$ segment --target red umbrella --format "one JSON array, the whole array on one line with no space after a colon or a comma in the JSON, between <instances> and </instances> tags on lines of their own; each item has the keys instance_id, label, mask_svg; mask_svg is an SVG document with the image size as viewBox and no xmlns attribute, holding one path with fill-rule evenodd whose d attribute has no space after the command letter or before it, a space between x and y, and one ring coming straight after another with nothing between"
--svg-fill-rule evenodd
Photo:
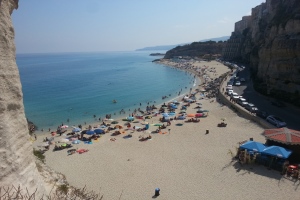
<instances>
[{"instance_id":1,"label":"red umbrella","mask_svg":"<svg viewBox=\"0 0 300 200\"><path fill-rule=\"evenodd\" d=\"M300 145L300 131L290 129L283 127L285 128L270 129L266 129L263 134L267 139L282 143L286 144L299 145Z\"/></svg>"}]
</instances>

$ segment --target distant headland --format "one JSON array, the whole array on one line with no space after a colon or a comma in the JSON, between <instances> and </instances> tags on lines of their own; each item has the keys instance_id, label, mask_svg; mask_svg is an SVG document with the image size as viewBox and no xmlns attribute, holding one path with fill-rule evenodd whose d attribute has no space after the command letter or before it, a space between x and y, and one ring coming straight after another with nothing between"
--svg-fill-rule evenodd
<instances>
[{"instance_id":1,"label":"distant headland","mask_svg":"<svg viewBox=\"0 0 300 200\"><path fill-rule=\"evenodd\" d=\"M150 56L164 56L166 54L164 53L151 53Z\"/></svg>"}]
</instances>

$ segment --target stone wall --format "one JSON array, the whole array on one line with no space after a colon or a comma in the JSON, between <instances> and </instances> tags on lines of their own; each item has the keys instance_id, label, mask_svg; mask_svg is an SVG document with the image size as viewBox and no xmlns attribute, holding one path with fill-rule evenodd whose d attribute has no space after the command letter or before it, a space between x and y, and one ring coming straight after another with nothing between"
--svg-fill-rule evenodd
<instances>
[{"instance_id":1,"label":"stone wall","mask_svg":"<svg viewBox=\"0 0 300 200\"><path fill-rule=\"evenodd\" d=\"M14 9L18 9L18 0L0 0L0 170L0 186L21 186L24 192L26 187L30 193L33 193L37 188L36 197L40 197L45 191L44 184L38 172L33 154L33 149L29 137L27 122L24 111L23 98L22 90L18 68L16 64L16 60L14 38L14 30L11 19L11 15Z\"/></svg>"}]
</instances>

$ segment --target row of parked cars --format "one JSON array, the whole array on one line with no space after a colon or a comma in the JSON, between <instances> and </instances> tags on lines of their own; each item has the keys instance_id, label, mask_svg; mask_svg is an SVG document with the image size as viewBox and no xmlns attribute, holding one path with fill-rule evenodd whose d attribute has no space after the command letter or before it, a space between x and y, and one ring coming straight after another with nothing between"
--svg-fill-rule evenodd
<instances>
[{"instance_id":1,"label":"row of parked cars","mask_svg":"<svg viewBox=\"0 0 300 200\"><path fill-rule=\"evenodd\" d=\"M259 110L253 103L247 102L247 100L242 96L241 96L235 92L234 93L233 87L231 83L233 82L229 81L227 84L225 93L229 96L230 96L230 99L238 104L243 107L250 112L256 114L256 116L260 117L264 119L273 125L279 128L280 127L285 127L286 125L286 124L282 119L278 117L273 115L269 115L267 112Z\"/></svg>"}]
</instances>

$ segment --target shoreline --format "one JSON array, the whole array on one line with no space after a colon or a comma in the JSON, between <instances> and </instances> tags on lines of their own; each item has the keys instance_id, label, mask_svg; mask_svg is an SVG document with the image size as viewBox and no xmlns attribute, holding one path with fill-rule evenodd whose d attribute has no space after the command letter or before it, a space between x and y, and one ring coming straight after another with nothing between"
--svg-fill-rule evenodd
<instances>
[{"instance_id":1,"label":"shoreline","mask_svg":"<svg viewBox=\"0 0 300 200\"><path fill-rule=\"evenodd\" d=\"M172 98L167 98L165 102L163 103L168 103L175 100L180 101L181 101L182 97L196 91L196 90L200 90L203 89L203 85L205 85L205 79L206 78L202 77L208 75L205 73L203 74L199 72L195 71L191 69L187 69L181 68L187 64L197 68L201 67L201 61L196 61L190 62L189 60L185 61L188 63L180 63L174 62L168 59L161 59L158 61L154 63L167 67L177 68L176 69L187 72L194 75L194 79L200 83L192 87L193 88L189 93L187 89L187 91L179 96L175 96ZM92 121L84 123L80 124L84 127L82 130L87 130L90 126L94 128L99 128L103 122L104 117L101 117L101 121L96 120L99 119L96 117L93 123ZM56 129L54 130L51 129L50 131L48 130L37 130L32 134L36 134L40 136L44 136L51 135L52 131L56 132ZM112 114L112 117L114 121L122 122L124 118L128 117L128 114L121 114L116 117L115 118ZM73 127L77 127L77 125L67 125L70 127L66 129L66 132L71 132L72 128ZM164 104L162 103L158 104L152 104L157 107L157 108ZM202 61L207 64L208 63L210 63L206 61ZM216 61L212 61L220 64L222 64ZM218 75L217 74L214 78L218 77ZM209 75L212 76L212 74Z\"/></svg>"},{"instance_id":2,"label":"shoreline","mask_svg":"<svg viewBox=\"0 0 300 200\"><path fill-rule=\"evenodd\" d=\"M82 121L82 123L79 123L84 127L86 128L82 130L88 129L89 126L95 127L99 127L102 123L105 116L103 116L105 115L101 116L101 121L98 120L100 116L97 116L93 119L91 115L91 120ZM188 88L186 86L185 92L177 96L173 95L169 96L165 96L168 97L161 103L156 104L151 101L152 102L148 105L153 105L157 107L160 107L164 103L168 103L175 100L182 99L182 97L189 94ZM120 121L121 122L124 118L128 117L128 113L130 114L133 112L132 107L137 107L135 109L141 108L137 105L135 105L130 107L125 108L126 114L122 114L116 113L116 115L115 116L112 112L111 114L111 118L113 118L115 122L116 121ZM51 129L43 129L43 132L41 129L37 130L35 130L33 134L41 135L45 136L51 134L52 131L56 132L56 127L52 126L54 127L48 127ZM197 88L199 87L199 84L203 82L202 81L200 77L194 72L190 70L185 70L176 68L182 71L188 72L194 76L194 82L196 79L196 83L200 82L200 83L195 85L197 86L192 86L191 85L192 89ZM77 127L79 124L73 125L75 124L71 125L67 122L65 123L63 122L64 125L68 125L67 132L69 132L73 129L70 127ZM174 66L167 64L159 62L155 64L158 64L162 66L169 67L177 68L175 67ZM59 126L60 124L56 125ZM177 90L180 91L180 89Z\"/></svg>"}]
</instances>

